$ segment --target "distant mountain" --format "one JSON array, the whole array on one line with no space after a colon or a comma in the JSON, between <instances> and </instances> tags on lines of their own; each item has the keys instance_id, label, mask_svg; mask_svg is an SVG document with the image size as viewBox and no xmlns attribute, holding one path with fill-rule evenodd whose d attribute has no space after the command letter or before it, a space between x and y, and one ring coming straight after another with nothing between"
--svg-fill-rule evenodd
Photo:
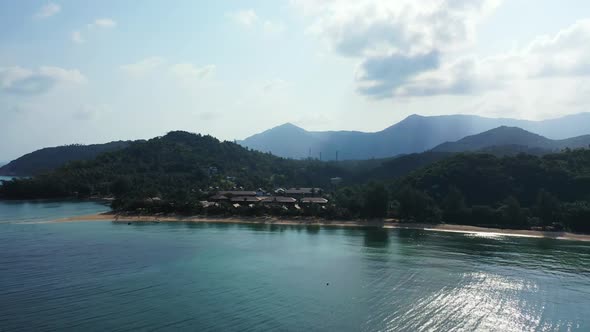
<instances>
[{"instance_id":1,"label":"distant mountain","mask_svg":"<svg viewBox=\"0 0 590 332\"><path fill-rule=\"evenodd\" d=\"M123 141L117 141L103 144L83 145L71 145L46 148L35 151L25 155L1 167L0 168L0 175L9 176L30 176L35 175L52 170L74 160L88 160L93 159L98 155L104 152L119 150L128 146L131 142Z\"/></svg>"},{"instance_id":2,"label":"distant mountain","mask_svg":"<svg viewBox=\"0 0 590 332\"><path fill-rule=\"evenodd\" d=\"M590 135L585 135L566 139L554 140L538 135L517 127L512 127L502 126L476 135L468 136L455 142L447 142L439 145L431 150L434 152L464 152L481 151L486 152L518 150L529 153L538 154L553 152L568 148L572 149L577 148L588 147L590 143Z\"/></svg>"},{"instance_id":3,"label":"distant mountain","mask_svg":"<svg viewBox=\"0 0 590 332\"><path fill-rule=\"evenodd\" d=\"M279 156L298 159L310 157L326 160L335 160L337 155L339 160L380 158L384 158L398 155L415 153L429 150L442 143L456 141L467 136L477 134L501 126L519 127L552 139L562 139L581 135L590 134L590 113L581 113L554 119L539 121L534 121L500 118L496 119L470 115L423 116L417 115L411 115L400 122L381 131L372 133L353 131L308 131L289 123L273 128L240 141L241 145L264 152L270 152Z\"/></svg>"}]
</instances>

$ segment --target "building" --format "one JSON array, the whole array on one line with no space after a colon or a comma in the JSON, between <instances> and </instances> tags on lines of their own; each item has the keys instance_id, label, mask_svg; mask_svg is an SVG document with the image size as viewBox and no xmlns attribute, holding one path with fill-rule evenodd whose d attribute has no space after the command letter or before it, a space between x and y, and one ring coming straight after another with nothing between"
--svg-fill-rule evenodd
<instances>
[{"instance_id":1,"label":"building","mask_svg":"<svg viewBox=\"0 0 590 332\"><path fill-rule=\"evenodd\" d=\"M289 196L298 197L319 196L324 192L321 188L292 188L284 190L284 195Z\"/></svg>"},{"instance_id":2,"label":"building","mask_svg":"<svg viewBox=\"0 0 590 332\"><path fill-rule=\"evenodd\" d=\"M295 198L282 196L267 196L269 197L264 197L261 202L265 204L294 204L298 202Z\"/></svg>"},{"instance_id":3,"label":"building","mask_svg":"<svg viewBox=\"0 0 590 332\"><path fill-rule=\"evenodd\" d=\"M207 208L211 207L218 206L218 203L206 201L201 201L199 202L203 208Z\"/></svg>"},{"instance_id":4,"label":"building","mask_svg":"<svg viewBox=\"0 0 590 332\"><path fill-rule=\"evenodd\" d=\"M257 195L256 191L249 191L237 190L235 191L220 191L216 194L221 195L228 197L245 196L255 196Z\"/></svg>"},{"instance_id":5,"label":"building","mask_svg":"<svg viewBox=\"0 0 590 332\"><path fill-rule=\"evenodd\" d=\"M261 201L261 198L256 196L234 196L236 197L231 197L230 200L233 203L257 203Z\"/></svg>"},{"instance_id":6,"label":"building","mask_svg":"<svg viewBox=\"0 0 590 332\"><path fill-rule=\"evenodd\" d=\"M218 202L221 201L228 201L229 199L230 198L224 195L217 194L215 195L210 197L209 200Z\"/></svg>"},{"instance_id":7,"label":"building","mask_svg":"<svg viewBox=\"0 0 590 332\"><path fill-rule=\"evenodd\" d=\"M300 201L303 204L327 204L328 202L328 200L324 198L320 197L303 197L305 198L301 198Z\"/></svg>"},{"instance_id":8,"label":"building","mask_svg":"<svg viewBox=\"0 0 590 332\"><path fill-rule=\"evenodd\" d=\"M239 190L237 191L219 191L214 195L209 198L210 201L219 202L226 201L230 201L235 202L234 198L241 198L240 201L244 201L243 197L251 197L256 198L257 194L255 191L243 191Z\"/></svg>"}]
</instances>

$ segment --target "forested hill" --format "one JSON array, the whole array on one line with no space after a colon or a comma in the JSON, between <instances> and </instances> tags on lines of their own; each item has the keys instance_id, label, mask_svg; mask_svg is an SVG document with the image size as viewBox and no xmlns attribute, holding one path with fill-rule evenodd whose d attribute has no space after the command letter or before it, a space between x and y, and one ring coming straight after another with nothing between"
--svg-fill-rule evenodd
<instances>
[{"instance_id":1,"label":"forested hill","mask_svg":"<svg viewBox=\"0 0 590 332\"><path fill-rule=\"evenodd\" d=\"M93 159L100 154L105 152L114 151L127 147L131 142L126 141L117 141L104 144L82 145L73 145L45 148L29 153L1 167L0 168L0 175L11 176L31 176L52 170L74 160L88 160Z\"/></svg>"},{"instance_id":2,"label":"forested hill","mask_svg":"<svg viewBox=\"0 0 590 332\"><path fill-rule=\"evenodd\" d=\"M0 198L44 198L78 196L112 196L145 198L157 196L169 199L182 199L201 196L200 192L212 187L226 188L241 187L252 189L261 187L296 186L319 186L326 185L331 177L343 176L348 177L350 172L335 163L324 163L317 161L298 161L280 158L266 153L251 151L237 144L229 142L221 142L210 136L204 136L175 130L164 136L145 141L132 143L124 149L99 155L95 160L73 162L46 174L42 174L31 179L23 179L5 183L0 189Z\"/></svg>"},{"instance_id":3,"label":"forested hill","mask_svg":"<svg viewBox=\"0 0 590 332\"><path fill-rule=\"evenodd\" d=\"M428 165L449 155L448 153L427 153L402 156L398 158L355 161L292 160L248 149L232 142L221 142L210 136L203 136L180 131L176 131L153 139L131 143L126 148L102 154L93 160L75 161L53 171L32 178L7 182L0 189L0 198L13 199L109 196L136 198L159 197L167 199L203 198L203 193L213 188L230 189L236 187L242 187L250 189L264 188L268 190L279 187L331 187L330 178L341 177L344 185L363 184L370 180L390 180L404 175L420 167Z\"/></svg>"},{"instance_id":4,"label":"forested hill","mask_svg":"<svg viewBox=\"0 0 590 332\"><path fill-rule=\"evenodd\" d=\"M558 224L572 230L590 232L590 149L568 150L564 152L539 156L521 154L516 156L500 157L482 153L458 154L418 170L396 182L391 189L401 208L400 217L426 221L446 220L447 222L520 228Z\"/></svg>"},{"instance_id":5,"label":"forested hill","mask_svg":"<svg viewBox=\"0 0 590 332\"><path fill-rule=\"evenodd\" d=\"M553 140L537 134L532 133L517 127L502 126L479 134L465 137L455 142L446 142L432 149L435 152L458 152L481 151L501 150L501 146L507 148L503 150L510 150L508 147L521 147L522 152L526 152L527 148L538 153L535 154L555 152L568 148L572 149L588 147L590 143L590 135L586 135L570 138L558 140Z\"/></svg>"}]
</instances>

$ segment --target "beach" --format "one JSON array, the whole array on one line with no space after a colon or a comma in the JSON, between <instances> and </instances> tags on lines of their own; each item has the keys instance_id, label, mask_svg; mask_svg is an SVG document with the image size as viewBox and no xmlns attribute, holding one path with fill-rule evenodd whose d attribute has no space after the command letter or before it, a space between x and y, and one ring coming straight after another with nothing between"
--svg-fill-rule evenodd
<instances>
[{"instance_id":1,"label":"beach","mask_svg":"<svg viewBox=\"0 0 590 332\"><path fill-rule=\"evenodd\" d=\"M540 238L547 238L563 240L590 241L590 235L567 232L508 229L495 228L450 224L427 224L401 223L393 219L379 220L329 220L316 218L298 219L291 219L267 216L263 217L215 217L193 216L164 215L160 216L150 215L119 215L110 212L106 213L77 216L57 219L53 222L109 221L124 223L148 223L171 222L200 223L259 224L340 227L367 227L393 229L413 229L418 230L472 234L482 234L488 236L506 236Z\"/></svg>"}]
</instances>

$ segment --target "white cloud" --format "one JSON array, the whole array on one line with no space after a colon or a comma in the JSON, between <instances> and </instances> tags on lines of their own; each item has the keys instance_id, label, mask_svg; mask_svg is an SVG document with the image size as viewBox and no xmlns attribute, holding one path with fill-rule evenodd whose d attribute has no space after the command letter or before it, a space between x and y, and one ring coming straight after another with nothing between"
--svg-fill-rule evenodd
<instances>
[{"instance_id":1,"label":"white cloud","mask_svg":"<svg viewBox=\"0 0 590 332\"><path fill-rule=\"evenodd\" d=\"M525 47L494 56L483 58L468 54L476 39L476 31L479 24L496 9L502 0L426 0L422 1L406 0L391 1L369 0L348 1L292 0L309 21L308 33L320 37L336 54L359 60L354 76L359 94L375 98L418 97L445 95L479 95L490 94L514 97L509 92L515 89L521 91L517 100L526 100L527 105L534 103L524 96L527 86L536 86L530 93L538 97L552 92L552 83L531 83L540 80L580 80L590 75L590 19L579 21L555 34L536 38ZM587 103L574 101L568 103L578 105ZM579 94L563 98L580 98Z\"/></svg>"},{"instance_id":2,"label":"white cloud","mask_svg":"<svg viewBox=\"0 0 590 332\"><path fill-rule=\"evenodd\" d=\"M286 29L284 24L282 22L265 19L264 20L258 16L254 10L250 9L246 9L233 12L226 14L231 20L240 25L249 28L254 28L259 29L263 32L269 35L280 35Z\"/></svg>"},{"instance_id":3,"label":"white cloud","mask_svg":"<svg viewBox=\"0 0 590 332\"><path fill-rule=\"evenodd\" d=\"M91 23L87 24L86 29L84 29L84 34L90 34L91 30L98 29L109 29L114 28L118 25L113 19L107 18L99 18ZM86 39L84 38L81 30L74 30L71 35L71 40L76 43L80 44L86 42Z\"/></svg>"},{"instance_id":4,"label":"white cloud","mask_svg":"<svg viewBox=\"0 0 590 332\"><path fill-rule=\"evenodd\" d=\"M288 82L282 79L275 79L265 82L262 86L262 90L264 93L268 93L279 90L285 88L288 84Z\"/></svg>"},{"instance_id":5,"label":"white cloud","mask_svg":"<svg viewBox=\"0 0 590 332\"><path fill-rule=\"evenodd\" d=\"M529 75L536 76L569 76L590 75L590 43L588 43L590 36L590 19L579 21L567 28L560 31L553 36L543 36L536 39L528 45L528 46L522 53L528 64Z\"/></svg>"},{"instance_id":6,"label":"white cloud","mask_svg":"<svg viewBox=\"0 0 590 332\"><path fill-rule=\"evenodd\" d=\"M170 66L170 72L177 77L181 79L203 79L210 76L214 74L216 67L215 65L207 65L202 67L198 67L193 64L189 63L177 63L179 64L174 64Z\"/></svg>"},{"instance_id":7,"label":"white cloud","mask_svg":"<svg viewBox=\"0 0 590 332\"><path fill-rule=\"evenodd\" d=\"M154 73L167 73L176 79L184 81L197 80L202 80L214 75L217 66L211 64L209 65L200 66L190 63L169 63L165 58L154 56L139 61L135 63L124 65L120 67L125 73L133 77L142 77Z\"/></svg>"},{"instance_id":8,"label":"white cloud","mask_svg":"<svg viewBox=\"0 0 590 332\"><path fill-rule=\"evenodd\" d=\"M93 120L101 116L109 113L112 111L110 105L93 105L86 104L82 105L72 113L73 118L79 120Z\"/></svg>"},{"instance_id":9,"label":"white cloud","mask_svg":"<svg viewBox=\"0 0 590 332\"><path fill-rule=\"evenodd\" d=\"M87 79L81 74L79 70L70 70L58 67L50 66L41 66L39 70L40 74L45 76L50 77L60 82L64 82L76 84L81 84L87 82Z\"/></svg>"},{"instance_id":10,"label":"white cloud","mask_svg":"<svg viewBox=\"0 0 590 332\"><path fill-rule=\"evenodd\" d=\"M21 95L35 95L44 93L50 90L59 84L82 84L88 80L76 69L70 70L58 67L48 66L42 66L36 70L15 66L12 67L0 67L0 92Z\"/></svg>"},{"instance_id":11,"label":"white cloud","mask_svg":"<svg viewBox=\"0 0 590 332\"><path fill-rule=\"evenodd\" d=\"M108 18L98 18L100 19L96 19L93 23L88 24L88 28L95 28L93 27L102 28L112 28L116 27L117 23L112 19Z\"/></svg>"},{"instance_id":12,"label":"white cloud","mask_svg":"<svg viewBox=\"0 0 590 332\"><path fill-rule=\"evenodd\" d=\"M256 28L268 35L273 36L282 34L285 30L285 24L279 21L265 20L261 19L256 13L253 9L245 9L234 12L228 13L227 16L236 23L242 26L249 28Z\"/></svg>"},{"instance_id":13,"label":"white cloud","mask_svg":"<svg viewBox=\"0 0 590 332\"><path fill-rule=\"evenodd\" d=\"M257 23L259 19L257 14L256 13L253 9L244 9L246 10L241 10L233 12L227 14L227 16L235 22L244 26L250 27Z\"/></svg>"},{"instance_id":14,"label":"white cloud","mask_svg":"<svg viewBox=\"0 0 590 332\"><path fill-rule=\"evenodd\" d=\"M47 18L53 16L57 14L61 11L61 7L57 4L53 3L48 3L39 9L34 15L35 18Z\"/></svg>"},{"instance_id":15,"label":"white cloud","mask_svg":"<svg viewBox=\"0 0 590 332\"><path fill-rule=\"evenodd\" d=\"M590 76L590 45L585 41L590 40L590 20L581 20L554 35L538 37L522 49L499 55L482 59L478 59L474 57L464 57L452 62L447 63L439 69L417 75L395 90L395 95L404 96L437 95L442 94L470 94L481 93L487 90L504 88L513 81L548 79L557 78L574 78Z\"/></svg>"},{"instance_id":16,"label":"white cloud","mask_svg":"<svg viewBox=\"0 0 590 332\"><path fill-rule=\"evenodd\" d=\"M215 120L223 116L221 115L224 115L218 112L211 112L207 111L205 112L201 112L196 114L199 119L203 121L208 121Z\"/></svg>"},{"instance_id":17,"label":"white cloud","mask_svg":"<svg viewBox=\"0 0 590 332\"><path fill-rule=\"evenodd\" d=\"M164 58L155 56L144 59L132 64L122 65L120 68L126 73L133 76L143 76L153 71L158 68L162 67L166 62Z\"/></svg>"},{"instance_id":18,"label":"white cloud","mask_svg":"<svg viewBox=\"0 0 590 332\"><path fill-rule=\"evenodd\" d=\"M71 35L71 40L76 43L80 44L85 42L85 40L82 35L80 31L73 31Z\"/></svg>"},{"instance_id":19,"label":"white cloud","mask_svg":"<svg viewBox=\"0 0 590 332\"><path fill-rule=\"evenodd\" d=\"M477 25L497 7L501 0L401 0L395 1L373 0L359 0L355 1L337 0L328 1L314 0L292 0L293 4L303 12L310 21L308 32L321 38L339 55L360 59L360 64L355 76L359 85L359 92L365 95L378 98L391 96L393 90L402 86L413 77L421 73L436 69L442 65L445 55L467 49L474 43Z\"/></svg>"},{"instance_id":20,"label":"white cloud","mask_svg":"<svg viewBox=\"0 0 590 332\"><path fill-rule=\"evenodd\" d=\"M279 34L283 33L285 29L285 25L281 22L275 22L267 20L263 22L263 29L266 33L271 34Z\"/></svg>"},{"instance_id":21,"label":"white cloud","mask_svg":"<svg viewBox=\"0 0 590 332\"><path fill-rule=\"evenodd\" d=\"M348 56L358 56L385 55L393 52L406 54L413 53L425 53L434 50L442 51L459 48L465 44L473 41L477 24L497 7L499 0L424 0L420 1L410 0L387 1L379 0L359 0L355 1L339 0L326 1L318 0L292 0L311 20L309 31L322 37L340 54Z\"/></svg>"}]
</instances>

